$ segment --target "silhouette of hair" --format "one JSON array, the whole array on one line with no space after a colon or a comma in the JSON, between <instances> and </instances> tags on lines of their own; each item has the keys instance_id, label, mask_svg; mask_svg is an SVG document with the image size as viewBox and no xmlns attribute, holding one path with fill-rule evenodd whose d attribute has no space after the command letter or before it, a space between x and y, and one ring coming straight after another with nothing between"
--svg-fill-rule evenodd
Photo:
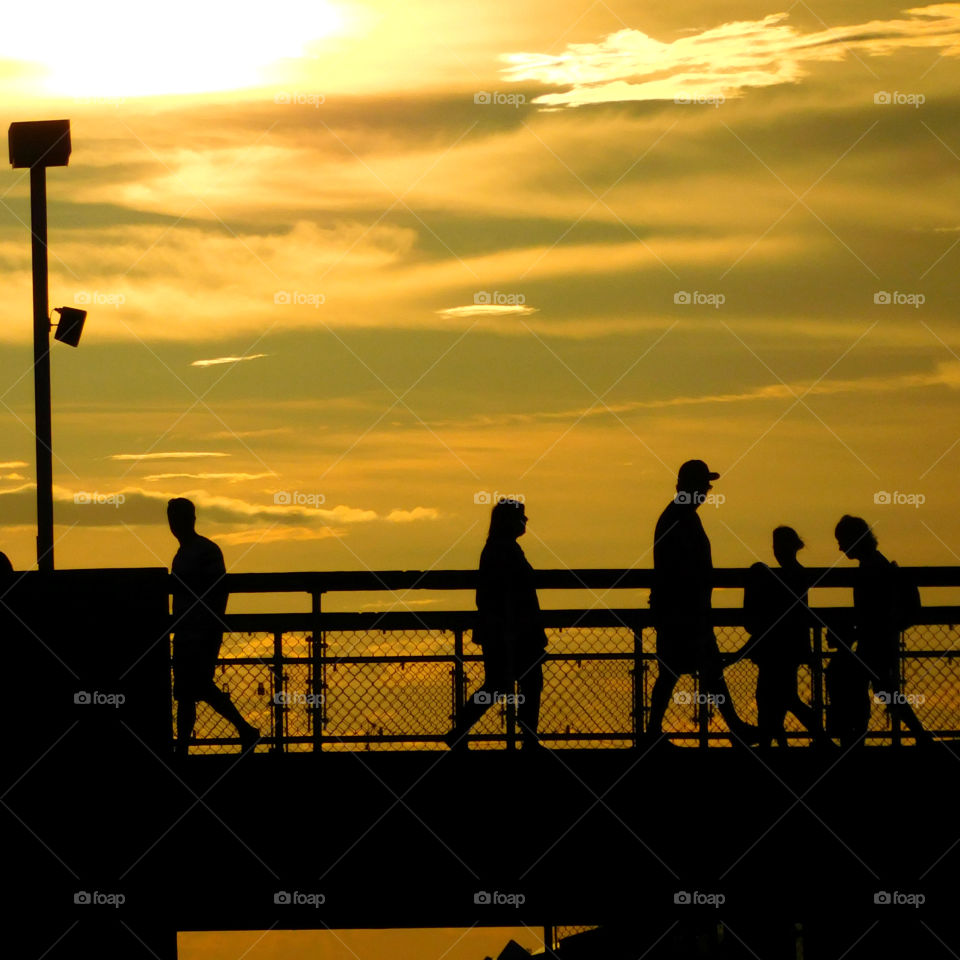
<instances>
[{"instance_id":1,"label":"silhouette of hair","mask_svg":"<svg viewBox=\"0 0 960 960\"><path fill-rule=\"evenodd\" d=\"M515 537L518 529L518 516L524 516L524 504L518 500L506 498L501 498L491 510L491 519L488 534L488 539L492 538Z\"/></svg>"},{"instance_id":2,"label":"silhouette of hair","mask_svg":"<svg viewBox=\"0 0 960 960\"><path fill-rule=\"evenodd\" d=\"M196 512L194 503L186 498L178 497L169 500L167 506L167 513L169 517L179 519L196 519Z\"/></svg>"},{"instance_id":3,"label":"silhouette of hair","mask_svg":"<svg viewBox=\"0 0 960 960\"><path fill-rule=\"evenodd\" d=\"M179 531L178 535L187 533L195 528L196 518L196 511L193 502L185 498L174 498L168 501L167 510L168 521L172 531Z\"/></svg>"},{"instance_id":4,"label":"silhouette of hair","mask_svg":"<svg viewBox=\"0 0 960 960\"><path fill-rule=\"evenodd\" d=\"M800 550L806 545L794 528L787 526L779 526L773 530L773 542L775 551L780 547L786 550Z\"/></svg>"},{"instance_id":5,"label":"silhouette of hair","mask_svg":"<svg viewBox=\"0 0 960 960\"><path fill-rule=\"evenodd\" d=\"M862 545L872 549L877 548L877 540L867 522L862 518L849 515L844 515L837 524L835 530L835 536L839 543Z\"/></svg>"}]
</instances>

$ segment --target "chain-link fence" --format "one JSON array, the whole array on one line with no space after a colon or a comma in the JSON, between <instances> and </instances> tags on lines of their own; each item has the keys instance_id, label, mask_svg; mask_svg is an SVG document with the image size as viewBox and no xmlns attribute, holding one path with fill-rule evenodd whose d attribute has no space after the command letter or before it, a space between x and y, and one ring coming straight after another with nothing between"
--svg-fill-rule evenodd
<instances>
[{"instance_id":1,"label":"chain-link fence","mask_svg":"<svg viewBox=\"0 0 960 960\"><path fill-rule=\"evenodd\" d=\"M479 688L483 679L482 657L467 628L424 627L413 614L409 629L340 629L305 631L225 633L214 680L264 737L258 751L438 749L467 697ZM643 736L650 707L650 694L658 671L654 629L616 621L585 627L583 614L566 613L567 624L550 626L539 725L540 740L550 747L624 748L637 745ZM929 624L910 628L902 638L901 691L927 729L937 736L955 736L960 729L960 632L955 625ZM662 726L670 740L685 747L729 743L727 727L711 697L701 693L696 675L680 675ZM743 627L727 624L716 626L718 645L727 660L724 675L735 710L744 721L756 723L757 666L747 658L730 662L748 639ZM234 727L203 703L199 705L192 753L236 752L240 748ZM512 708L495 703L471 731L473 749L500 749L513 744ZM822 672L833 653L814 630L812 649L821 653L797 672L800 699L821 711L826 701ZM867 742L888 742L897 738L885 704L874 702ZM788 714L785 727L790 744L808 745L810 735L794 715ZM450 615L463 623L468 614Z\"/></svg>"}]
</instances>

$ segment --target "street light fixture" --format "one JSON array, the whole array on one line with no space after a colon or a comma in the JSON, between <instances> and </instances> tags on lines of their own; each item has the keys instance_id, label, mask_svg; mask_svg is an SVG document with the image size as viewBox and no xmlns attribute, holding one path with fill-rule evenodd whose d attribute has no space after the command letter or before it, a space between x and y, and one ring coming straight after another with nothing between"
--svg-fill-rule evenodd
<instances>
[{"instance_id":1,"label":"street light fixture","mask_svg":"<svg viewBox=\"0 0 960 960\"><path fill-rule=\"evenodd\" d=\"M86 311L69 307L53 308L55 312L60 314L60 320L56 327L54 337L58 341L74 347L78 346L87 313Z\"/></svg>"},{"instance_id":2,"label":"street light fixture","mask_svg":"<svg viewBox=\"0 0 960 960\"><path fill-rule=\"evenodd\" d=\"M30 168L33 301L37 524L37 560L39 571L54 570L51 401L50 394L49 332L50 328L48 286L46 184L45 173L47 166L66 166L71 152L70 121L63 120L11 122L8 134L10 161L13 168ZM76 338L78 342L80 329L76 327Z\"/></svg>"}]
</instances>

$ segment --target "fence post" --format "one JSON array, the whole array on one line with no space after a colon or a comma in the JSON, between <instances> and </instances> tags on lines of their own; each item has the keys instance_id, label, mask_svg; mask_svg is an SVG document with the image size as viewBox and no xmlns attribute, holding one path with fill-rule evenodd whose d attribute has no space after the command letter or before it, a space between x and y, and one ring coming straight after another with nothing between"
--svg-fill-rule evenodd
<instances>
[{"instance_id":1,"label":"fence post","mask_svg":"<svg viewBox=\"0 0 960 960\"><path fill-rule=\"evenodd\" d=\"M273 704L272 709L273 743L271 752L277 753L285 751L286 747L284 723L286 712L285 686L283 672L282 633L274 632L272 669L273 681Z\"/></svg>"},{"instance_id":2,"label":"fence post","mask_svg":"<svg viewBox=\"0 0 960 960\"><path fill-rule=\"evenodd\" d=\"M312 633L313 637L312 652L312 665L314 701L310 706L313 718L313 752L322 751L323 732L327 717L326 650L326 642L322 628L321 609L322 589L316 588L311 591ZM320 697L316 697L319 691Z\"/></svg>"},{"instance_id":3,"label":"fence post","mask_svg":"<svg viewBox=\"0 0 960 960\"><path fill-rule=\"evenodd\" d=\"M709 745L709 730L710 708L707 698L701 695L701 679L698 672L695 676L694 684L696 707L696 713L698 724L699 748L707 748ZM733 743L731 735L731 745Z\"/></svg>"},{"instance_id":4,"label":"fence post","mask_svg":"<svg viewBox=\"0 0 960 960\"><path fill-rule=\"evenodd\" d=\"M633 657L632 680L633 745L635 749L640 748L645 731L646 689L646 663L643 658L642 643L642 626L636 625L633 630Z\"/></svg>"},{"instance_id":5,"label":"fence post","mask_svg":"<svg viewBox=\"0 0 960 960\"><path fill-rule=\"evenodd\" d=\"M898 635L897 682L895 690L890 693L895 698L902 698L905 687L905 647L904 632L900 631ZM899 716L899 710L889 708L895 705L888 705L888 714L890 719L892 747L901 747L902 728Z\"/></svg>"},{"instance_id":6,"label":"fence post","mask_svg":"<svg viewBox=\"0 0 960 960\"><path fill-rule=\"evenodd\" d=\"M511 751L516 749L516 743L517 739L516 730L516 715L515 696L507 696L505 706L506 730L506 749ZM510 688L510 693L516 695L516 681L511 679Z\"/></svg>"},{"instance_id":7,"label":"fence post","mask_svg":"<svg viewBox=\"0 0 960 960\"><path fill-rule=\"evenodd\" d=\"M458 628L453 630L454 636L454 662L452 674L453 687L452 694L452 711L451 720L453 728L458 728L464 703L466 683L464 663L463 658L464 654L463 647L463 630Z\"/></svg>"},{"instance_id":8,"label":"fence post","mask_svg":"<svg viewBox=\"0 0 960 960\"><path fill-rule=\"evenodd\" d=\"M812 707L822 729L826 729L826 720L824 708L823 665L823 626L820 622L813 627L813 655L811 661L811 677Z\"/></svg>"}]
</instances>

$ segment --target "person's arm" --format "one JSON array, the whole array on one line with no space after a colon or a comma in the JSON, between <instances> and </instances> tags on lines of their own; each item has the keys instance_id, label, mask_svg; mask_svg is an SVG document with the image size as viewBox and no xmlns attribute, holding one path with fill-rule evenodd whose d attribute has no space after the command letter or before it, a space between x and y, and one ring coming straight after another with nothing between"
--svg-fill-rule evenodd
<instances>
[{"instance_id":1,"label":"person's arm","mask_svg":"<svg viewBox=\"0 0 960 960\"><path fill-rule=\"evenodd\" d=\"M224 559L220 548L211 541L204 557L203 572L203 578L204 586L202 595L205 608L211 618L224 623L222 619L225 613L228 600L228 590L226 584L226 571Z\"/></svg>"},{"instance_id":2,"label":"person's arm","mask_svg":"<svg viewBox=\"0 0 960 960\"><path fill-rule=\"evenodd\" d=\"M480 627L483 632L484 643L499 643L503 641L507 633L509 621L509 599L504 575L502 551L496 543L487 543L481 555L478 571L477 603Z\"/></svg>"}]
</instances>

